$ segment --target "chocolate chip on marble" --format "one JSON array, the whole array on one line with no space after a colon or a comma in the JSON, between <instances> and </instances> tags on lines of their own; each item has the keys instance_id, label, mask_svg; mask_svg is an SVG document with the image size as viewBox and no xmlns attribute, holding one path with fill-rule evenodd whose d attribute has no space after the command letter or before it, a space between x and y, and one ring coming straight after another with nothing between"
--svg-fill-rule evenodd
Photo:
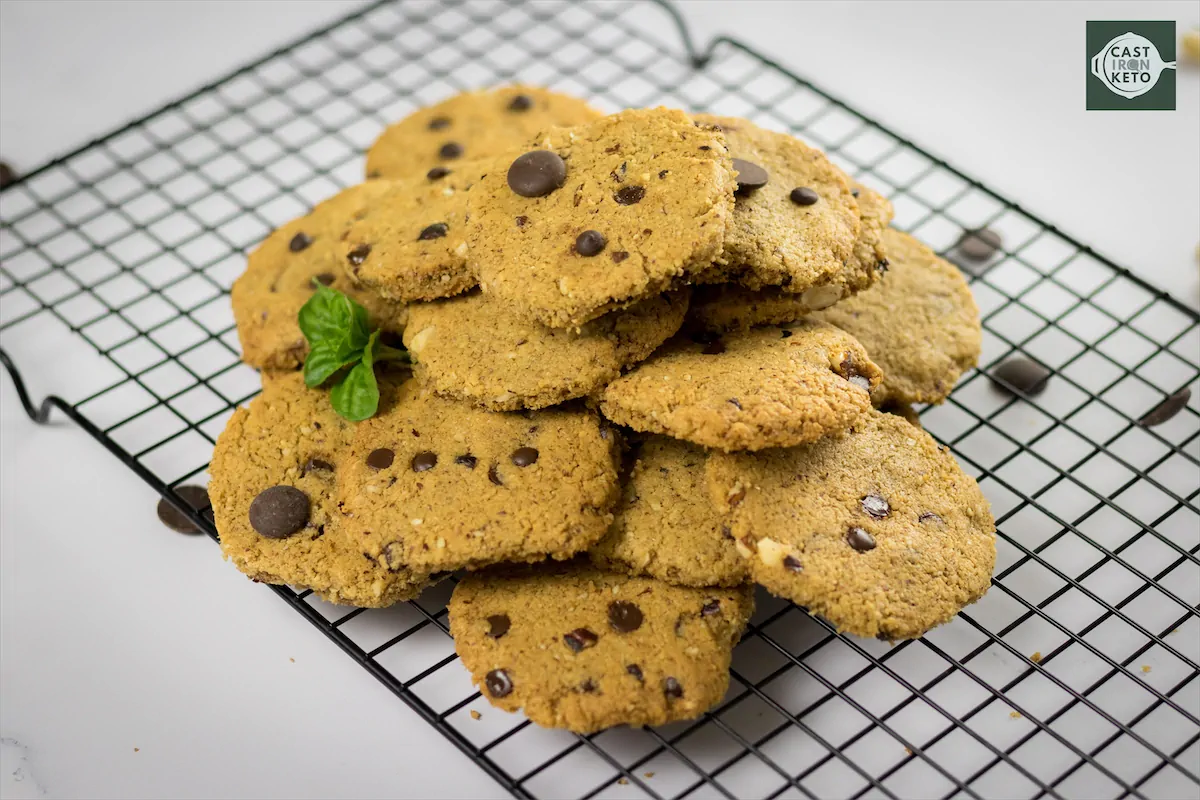
<instances>
[{"instance_id":1,"label":"chocolate chip on marble","mask_svg":"<svg viewBox=\"0 0 1200 800\"><path fill-rule=\"evenodd\" d=\"M639 665L635 664L629 664L626 668L627 673L640 681L644 681L644 675Z\"/></svg>"},{"instance_id":2,"label":"chocolate chip on marble","mask_svg":"<svg viewBox=\"0 0 1200 800\"><path fill-rule=\"evenodd\" d=\"M587 628L578 628L564 635L563 639L565 643L573 652L577 653L593 646L598 642L598 636Z\"/></svg>"},{"instance_id":3,"label":"chocolate chip on marble","mask_svg":"<svg viewBox=\"0 0 1200 800\"><path fill-rule=\"evenodd\" d=\"M736 193L743 195L758 189L767 184L768 180L768 174L766 170L757 164L738 158L732 158L733 166L737 173L737 186Z\"/></svg>"},{"instance_id":4,"label":"chocolate chip on marble","mask_svg":"<svg viewBox=\"0 0 1200 800\"><path fill-rule=\"evenodd\" d=\"M633 205L638 203L645 197L645 189L641 186L631 185L623 187L613 194L613 198L619 205Z\"/></svg>"},{"instance_id":5,"label":"chocolate chip on marble","mask_svg":"<svg viewBox=\"0 0 1200 800\"><path fill-rule=\"evenodd\" d=\"M494 697L501 698L506 696L512 692L513 688L512 680L504 669L495 669L487 673L485 677L485 684L490 694Z\"/></svg>"},{"instance_id":6,"label":"chocolate chip on marble","mask_svg":"<svg viewBox=\"0 0 1200 800\"><path fill-rule=\"evenodd\" d=\"M606 238L599 231L593 230L586 230L577 237L575 244L575 250L580 256L591 257L600 253L605 247L607 243Z\"/></svg>"},{"instance_id":7,"label":"chocolate chip on marble","mask_svg":"<svg viewBox=\"0 0 1200 800\"><path fill-rule=\"evenodd\" d=\"M302 469L304 474L315 471L330 472L334 471L334 465L323 459L312 457L307 460Z\"/></svg>"},{"instance_id":8,"label":"chocolate chip on marble","mask_svg":"<svg viewBox=\"0 0 1200 800\"><path fill-rule=\"evenodd\" d=\"M489 628L487 635L492 638L497 639L505 635L510 630L511 622L507 614L499 614L497 615L491 615L486 618Z\"/></svg>"},{"instance_id":9,"label":"chocolate chip on marble","mask_svg":"<svg viewBox=\"0 0 1200 800\"><path fill-rule=\"evenodd\" d=\"M164 498L159 501L156 509L159 520L166 526L179 533L197 534L202 532L198 527L172 504ZM174 492L190 507L194 510L198 511L210 508L210 501L206 488L198 485L185 485L174 488ZM205 514L211 518L211 510Z\"/></svg>"},{"instance_id":10,"label":"chocolate chip on marble","mask_svg":"<svg viewBox=\"0 0 1200 800\"><path fill-rule=\"evenodd\" d=\"M990 374L994 382L999 388L1019 393L1026 396L1035 396L1044 391L1051 375L1050 369L1030 359L1021 357L1012 357L993 369Z\"/></svg>"},{"instance_id":11,"label":"chocolate chip on marble","mask_svg":"<svg viewBox=\"0 0 1200 800\"><path fill-rule=\"evenodd\" d=\"M629 257L629 253L626 251L614 251L611 255L612 261L615 263L621 263Z\"/></svg>"},{"instance_id":12,"label":"chocolate chip on marble","mask_svg":"<svg viewBox=\"0 0 1200 800\"><path fill-rule=\"evenodd\" d=\"M792 202L800 206L810 206L818 202L820 196L813 189L806 187L798 187L791 190L789 197Z\"/></svg>"},{"instance_id":13,"label":"chocolate chip on marble","mask_svg":"<svg viewBox=\"0 0 1200 800\"><path fill-rule=\"evenodd\" d=\"M451 120L447 117L443 116L439 116L431 119L428 124L428 130L441 130L447 128L451 124Z\"/></svg>"},{"instance_id":14,"label":"chocolate chip on marble","mask_svg":"<svg viewBox=\"0 0 1200 800\"><path fill-rule=\"evenodd\" d=\"M1138 424L1144 427L1153 427L1165 423L1174 417L1185 408L1191 397L1191 392L1190 388L1185 387L1164 400L1139 420Z\"/></svg>"},{"instance_id":15,"label":"chocolate chip on marble","mask_svg":"<svg viewBox=\"0 0 1200 800\"><path fill-rule=\"evenodd\" d=\"M499 474L497 465L493 464L489 469L488 476L489 481L495 485L502 486L503 482Z\"/></svg>"},{"instance_id":16,"label":"chocolate chip on marble","mask_svg":"<svg viewBox=\"0 0 1200 800\"><path fill-rule=\"evenodd\" d=\"M626 601L617 601L610 604L608 608L608 620L613 629L621 633L629 633L638 629L643 621L643 615L640 609L636 604Z\"/></svg>"},{"instance_id":17,"label":"chocolate chip on marble","mask_svg":"<svg viewBox=\"0 0 1200 800\"><path fill-rule=\"evenodd\" d=\"M702 607L700 613L700 617L707 617L720 612L720 600L715 598L707 601Z\"/></svg>"},{"instance_id":18,"label":"chocolate chip on marble","mask_svg":"<svg viewBox=\"0 0 1200 800\"><path fill-rule=\"evenodd\" d=\"M513 192L523 197L533 198L545 196L559 188L565 183L567 170L565 162L558 154L548 150L536 150L519 155L512 163L507 174L507 183Z\"/></svg>"},{"instance_id":19,"label":"chocolate chip on marble","mask_svg":"<svg viewBox=\"0 0 1200 800\"><path fill-rule=\"evenodd\" d=\"M863 529L858 527L850 527L846 535L846 541L853 549L859 552L865 552L873 549L877 546L874 537L869 533Z\"/></svg>"},{"instance_id":20,"label":"chocolate chip on marble","mask_svg":"<svg viewBox=\"0 0 1200 800\"><path fill-rule=\"evenodd\" d=\"M443 144L439 150L439 155L441 159L449 160L458 158L463 155L464 149L462 145L457 142L452 141Z\"/></svg>"},{"instance_id":21,"label":"chocolate chip on marble","mask_svg":"<svg viewBox=\"0 0 1200 800\"><path fill-rule=\"evenodd\" d=\"M300 252L308 248L312 243L312 238L307 234L303 232L297 232L292 238L289 243L289 250L294 253Z\"/></svg>"},{"instance_id":22,"label":"chocolate chip on marble","mask_svg":"<svg viewBox=\"0 0 1200 800\"><path fill-rule=\"evenodd\" d=\"M891 510L889 502L883 497L877 493L869 493L861 499L861 506L864 512L876 519L883 519L889 516Z\"/></svg>"},{"instance_id":23,"label":"chocolate chip on marble","mask_svg":"<svg viewBox=\"0 0 1200 800\"><path fill-rule=\"evenodd\" d=\"M536 463L539 457L539 451L531 447L522 447L517 449L512 453L511 458L512 463L519 467L526 467Z\"/></svg>"},{"instance_id":24,"label":"chocolate chip on marble","mask_svg":"<svg viewBox=\"0 0 1200 800\"><path fill-rule=\"evenodd\" d=\"M682 698L684 693L681 685L676 678L668 676L664 679L663 686L663 690L666 697L674 699Z\"/></svg>"},{"instance_id":25,"label":"chocolate chip on marble","mask_svg":"<svg viewBox=\"0 0 1200 800\"><path fill-rule=\"evenodd\" d=\"M248 513L250 523L254 530L264 537L276 539L283 539L296 533L307 524L310 513L310 501L308 495L293 486L278 485L269 488L258 494L250 505Z\"/></svg>"},{"instance_id":26,"label":"chocolate chip on marble","mask_svg":"<svg viewBox=\"0 0 1200 800\"><path fill-rule=\"evenodd\" d=\"M436 166L428 170L426 177L429 181L438 180L450 174L451 170L442 166Z\"/></svg>"},{"instance_id":27,"label":"chocolate chip on marble","mask_svg":"<svg viewBox=\"0 0 1200 800\"><path fill-rule=\"evenodd\" d=\"M803 568L802 565L798 559L791 555L787 555L783 560L783 566L789 571L795 573L801 572Z\"/></svg>"},{"instance_id":28,"label":"chocolate chip on marble","mask_svg":"<svg viewBox=\"0 0 1200 800\"><path fill-rule=\"evenodd\" d=\"M469 469L474 469L477 463L477 458L469 453L456 456L455 461L456 464L467 467Z\"/></svg>"},{"instance_id":29,"label":"chocolate chip on marble","mask_svg":"<svg viewBox=\"0 0 1200 800\"><path fill-rule=\"evenodd\" d=\"M1000 248L1002 244L1002 238L998 233L988 228L965 230L957 242L956 249L967 259L978 262L982 262L992 257Z\"/></svg>"},{"instance_id":30,"label":"chocolate chip on marble","mask_svg":"<svg viewBox=\"0 0 1200 800\"><path fill-rule=\"evenodd\" d=\"M507 106L509 111L519 112L526 111L533 107L533 101L531 97L525 94L518 94L511 99Z\"/></svg>"},{"instance_id":31,"label":"chocolate chip on marble","mask_svg":"<svg viewBox=\"0 0 1200 800\"><path fill-rule=\"evenodd\" d=\"M411 461L411 468L413 472L420 473L434 468L437 463L437 455L429 451L424 451L414 455Z\"/></svg>"},{"instance_id":32,"label":"chocolate chip on marble","mask_svg":"<svg viewBox=\"0 0 1200 800\"><path fill-rule=\"evenodd\" d=\"M368 244L362 244L357 246L347 254L347 258L350 264L354 266L359 266L364 263L371 251L371 246Z\"/></svg>"},{"instance_id":33,"label":"chocolate chip on marble","mask_svg":"<svg viewBox=\"0 0 1200 800\"><path fill-rule=\"evenodd\" d=\"M378 448L369 453L366 459L367 465L373 469L380 470L390 467L394 459L394 453L391 449L385 448Z\"/></svg>"},{"instance_id":34,"label":"chocolate chip on marble","mask_svg":"<svg viewBox=\"0 0 1200 800\"><path fill-rule=\"evenodd\" d=\"M446 237L448 230L448 226L444 223L439 222L430 225L422 229L417 240L431 240Z\"/></svg>"}]
</instances>

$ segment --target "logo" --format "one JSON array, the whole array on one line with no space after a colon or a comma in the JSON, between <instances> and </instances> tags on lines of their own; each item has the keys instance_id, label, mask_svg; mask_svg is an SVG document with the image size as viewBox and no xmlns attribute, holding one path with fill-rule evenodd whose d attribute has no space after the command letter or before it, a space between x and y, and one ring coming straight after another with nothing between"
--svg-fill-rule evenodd
<instances>
[{"instance_id":1,"label":"logo","mask_svg":"<svg viewBox=\"0 0 1200 800\"><path fill-rule=\"evenodd\" d=\"M1171 21L1088 21L1086 35L1089 56L1085 107L1089 110L1174 110L1176 105L1175 76L1175 23Z\"/></svg>"}]
</instances>

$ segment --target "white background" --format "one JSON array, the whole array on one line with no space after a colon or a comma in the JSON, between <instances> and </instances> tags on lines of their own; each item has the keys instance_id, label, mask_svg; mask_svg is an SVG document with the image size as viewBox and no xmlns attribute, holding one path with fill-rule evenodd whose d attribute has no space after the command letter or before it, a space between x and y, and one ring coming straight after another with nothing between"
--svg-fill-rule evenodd
<instances>
[{"instance_id":1,"label":"white background","mask_svg":"<svg viewBox=\"0 0 1200 800\"><path fill-rule=\"evenodd\" d=\"M0 379L0 736L4 740L0 793L8 796L327 796L499 797L498 787L287 607L215 557L211 543L170 534L154 519L155 496L70 424L37 429L24 417L8 379ZM1104 113L1084 111L1084 21L1088 19L1178 19L1182 27L1200 22L1197 3L796 3L707 1L680 4L699 41L724 32L755 46L1193 306L1200 304L1195 248L1200 240L1200 78L1196 68L1179 70L1177 112ZM305 2L37 3L0 2L0 155L19 169L33 167L164 103L348 10L349 4L319 0Z\"/></svg>"}]
</instances>

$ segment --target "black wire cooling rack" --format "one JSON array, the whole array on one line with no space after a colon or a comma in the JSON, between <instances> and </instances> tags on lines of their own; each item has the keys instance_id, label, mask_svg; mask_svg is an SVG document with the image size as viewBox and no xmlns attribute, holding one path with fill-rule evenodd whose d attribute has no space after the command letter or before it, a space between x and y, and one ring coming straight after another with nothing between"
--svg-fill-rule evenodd
<instances>
[{"instance_id":1,"label":"black wire cooling rack","mask_svg":"<svg viewBox=\"0 0 1200 800\"><path fill-rule=\"evenodd\" d=\"M699 52L673 9L657 4L471 2L374 4L32 173L0 195L0 355L30 415L43 423L57 408L167 498L180 484L202 480L213 443L233 408L258 392L258 375L241 364L227 293L249 249L270 230L361 176L363 151L385 124L462 88L519 80L582 95L609 109L658 103L745 117L803 135L855 175L892 196L897 224L953 259L962 231L986 226L1003 235L1003 250L969 273L986 328L981 369L966 376L945 405L922 410L921 421L977 477L997 513L999 561L990 593L949 625L898 646L840 636L802 610L766 596L735 657L731 690L719 708L699 721L646 730L616 729L586 737L544 730L487 706L457 661L446 626L446 585L391 610L348 611L283 587L274 590L517 797L1193 797L1200 791L1200 416L1195 398L1170 421L1151 427L1138 423L1147 412L1200 377L1200 324L1198 316L1015 204L736 41L723 38ZM996 389L986 371L1015 352L1038 360L1054 372L1044 393L1022 400ZM60 393L35 406L13 361L39 366L29 377ZM188 508L190 517L215 537L210 521Z\"/></svg>"}]
</instances>

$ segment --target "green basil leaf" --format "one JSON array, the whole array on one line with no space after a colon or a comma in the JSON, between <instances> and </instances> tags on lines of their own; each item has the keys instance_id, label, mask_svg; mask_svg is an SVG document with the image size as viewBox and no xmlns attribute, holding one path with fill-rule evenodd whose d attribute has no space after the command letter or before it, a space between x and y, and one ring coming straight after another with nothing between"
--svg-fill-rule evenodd
<instances>
[{"instance_id":1,"label":"green basil leaf","mask_svg":"<svg viewBox=\"0 0 1200 800\"><path fill-rule=\"evenodd\" d=\"M374 348L373 358L375 362L386 361L399 361L407 363L411 363L411 357L410 352L405 349L400 349L391 347L385 344L379 343Z\"/></svg>"},{"instance_id":2,"label":"green basil leaf","mask_svg":"<svg viewBox=\"0 0 1200 800\"><path fill-rule=\"evenodd\" d=\"M356 422L371 418L378 410L379 392L373 368L364 353L364 359L352 368L342 381L334 386L330 394L332 404L335 411L344 418Z\"/></svg>"},{"instance_id":3,"label":"green basil leaf","mask_svg":"<svg viewBox=\"0 0 1200 800\"><path fill-rule=\"evenodd\" d=\"M347 353L365 348L369 334L369 323L366 309L347 295L335 289L317 284L314 294L302 307L298 316L299 326L311 348L327 342L336 352Z\"/></svg>"},{"instance_id":4,"label":"green basil leaf","mask_svg":"<svg viewBox=\"0 0 1200 800\"><path fill-rule=\"evenodd\" d=\"M362 360L362 350L340 351L326 343L319 343L311 348L304 365L304 379L307 386L311 388L319 386L344 367Z\"/></svg>"}]
</instances>

